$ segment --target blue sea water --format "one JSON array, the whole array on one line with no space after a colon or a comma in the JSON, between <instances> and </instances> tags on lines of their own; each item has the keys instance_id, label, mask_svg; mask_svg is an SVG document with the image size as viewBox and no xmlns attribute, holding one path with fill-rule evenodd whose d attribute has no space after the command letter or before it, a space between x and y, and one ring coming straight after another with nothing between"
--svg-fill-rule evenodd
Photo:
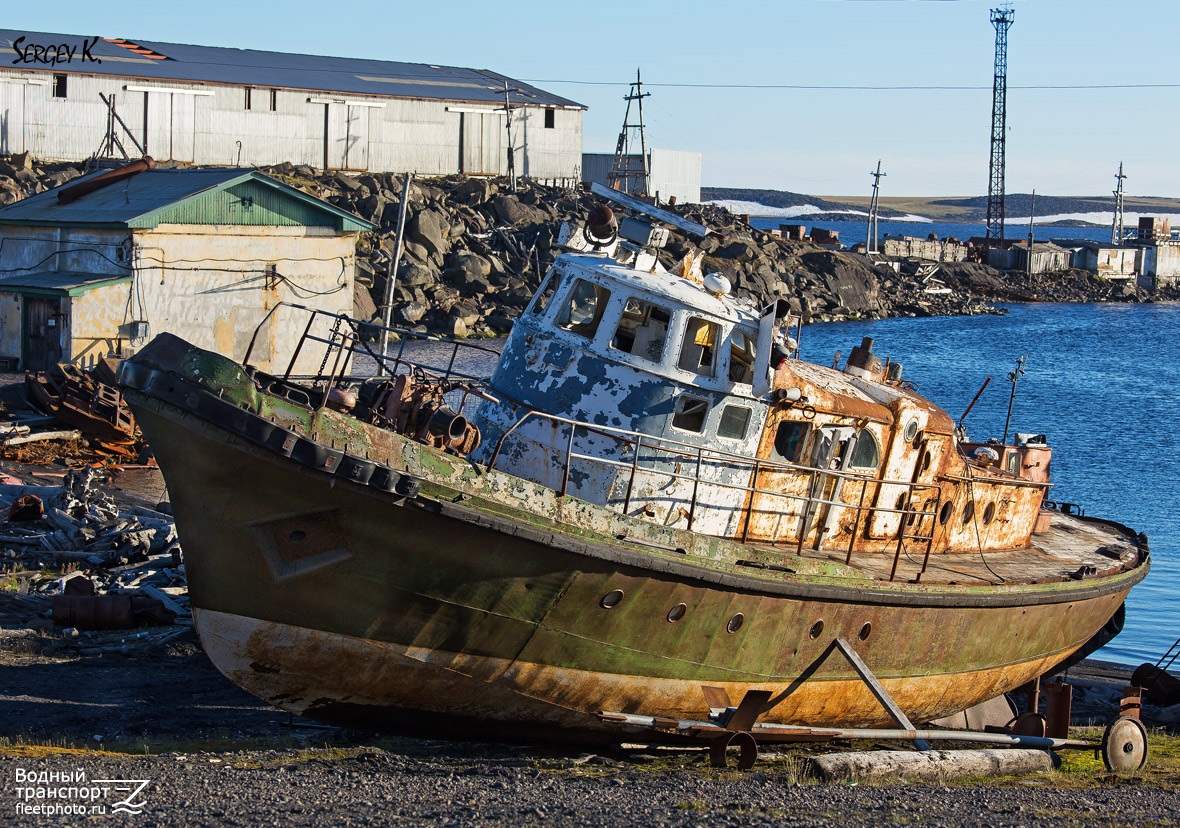
<instances>
[{"instance_id":1,"label":"blue sea water","mask_svg":"<svg viewBox=\"0 0 1180 828\"><path fill-rule=\"evenodd\" d=\"M1171 352L1180 337L1180 304L1013 304L1003 316L908 318L863 322L822 323L804 327L800 343L803 358L828 365L837 349L845 354L866 335L875 338L875 353L904 363L904 376L957 420L989 374L993 380L964 422L973 440L1002 436L1012 386L1007 380L1019 356L1027 356L1024 376L1019 379L1010 432L1045 433L1053 450L1051 499L1079 504L1087 514L1118 521L1148 534L1154 567L1147 579L1130 593L1125 631L1096 655L1101 659L1132 665L1157 660L1180 635L1180 612L1175 595L1180 586L1180 488L1172 464L1180 454L1180 363Z\"/></svg>"}]
</instances>

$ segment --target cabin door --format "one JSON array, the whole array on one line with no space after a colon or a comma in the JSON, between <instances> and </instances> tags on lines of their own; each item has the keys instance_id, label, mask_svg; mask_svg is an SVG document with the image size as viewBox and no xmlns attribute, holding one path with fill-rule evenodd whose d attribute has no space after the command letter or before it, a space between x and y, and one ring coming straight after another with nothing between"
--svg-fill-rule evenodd
<instances>
[{"instance_id":1,"label":"cabin door","mask_svg":"<svg viewBox=\"0 0 1180 828\"><path fill-rule=\"evenodd\" d=\"M48 370L63 361L63 343L66 337L66 316L61 307L62 299L57 297L26 296L24 302L24 328L25 334L22 357L22 365L25 370L34 371Z\"/></svg>"},{"instance_id":2,"label":"cabin door","mask_svg":"<svg viewBox=\"0 0 1180 828\"><path fill-rule=\"evenodd\" d=\"M852 450L855 439L855 430L850 427L838 427L826 426L820 429L813 447L810 463L814 468L825 470L816 474L811 486L807 505L801 517L800 536L805 541L814 530L814 549L823 549L826 537L835 532L840 517L847 507L842 503L843 478L830 472L843 470L852 456Z\"/></svg>"}]
</instances>

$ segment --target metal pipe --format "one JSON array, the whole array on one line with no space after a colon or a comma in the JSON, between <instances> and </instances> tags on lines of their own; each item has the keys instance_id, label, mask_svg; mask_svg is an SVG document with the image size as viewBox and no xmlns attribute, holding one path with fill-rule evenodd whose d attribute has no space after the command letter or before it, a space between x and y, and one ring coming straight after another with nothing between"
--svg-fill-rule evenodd
<instances>
[{"instance_id":1,"label":"metal pipe","mask_svg":"<svg viewBox=\"0 0 1180 828\"><path fill-rule=\"evenodd\" d=\"M380 344L380 355L377 368L377 377L385 376L385 357L388 346L391 321L393 292L402 253L405 224L409 198L409 187L413 174L407 171L405 175L396 231L394 255L388 269L383 301L383 327Z\"/></svg>"}]
</instances>

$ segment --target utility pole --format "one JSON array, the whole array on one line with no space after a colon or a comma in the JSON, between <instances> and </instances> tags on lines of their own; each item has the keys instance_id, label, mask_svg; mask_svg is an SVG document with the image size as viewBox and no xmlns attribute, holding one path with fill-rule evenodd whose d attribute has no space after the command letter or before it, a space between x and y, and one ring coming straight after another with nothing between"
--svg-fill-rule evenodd
<instances>
[{"instance_id":1,"label":"utility pole","mask_svg":"<svg viewBox=\"0 0 1180 828\"><path fill-rule=\"evenodd\" d=\"M989 247L1002 246L1004 238L1005 204L1006 107L1007 49L1007 33L1013 21L1014 11L1009 4L1001 8L990 10L990 20L996 31L991 138L991 151L989 167L989 186L986 222L986 237Z\"/></svg>"},{"instance_id":2,"label":"utility pole","mask_svg":"<svg viewBox=\"0 0 1180 828\"><path fill-rule=\"evenodd\" d=\"M1035 189L1033 189L1031 194L1028 239L1028 255L1026 265L1026 275L1032 276L1032 263L1034 240L1035 195Z\"/></svg>"},{"instance_id":3,"label":"utility pole","mask_svg":"<svg viewBox=\"0 0 1180 828\"><path fill-rule=\"evenodd\" d=\"M880 178L887 174L881 171L881 162L879 158L876 171L869 174L874 178L872 194L869 211L866 246L866 254L874 254L878 252L877 242L878 232L878 214L879 186Z\"/></svg>"},{"instance_id":4,"label":"utility pole","mask_svg":"<svg viewBox=\"0 0 1180 828\"><path fill-rule=\"evenodd\" d=\"M643 92L639 69L637 69L636 80L631 86L629 94L625 98L627 105L624 122L619 135L616 150L608 176L608 186L625 193L635 195L647 195L649 187L649 172L642 99L651 95ZM637 165L633 152L631 132L638 131L640 147L640 160ZM631 106L633 102L637 104L638 123L631 123Z\"/></svg>"},{"instance_id":5,"label":"utility pole","mask_svg":"<svg viewBox=\"0 0 1180 828\"><path fill-rule=\"evenodd\" d=\"M510 104L509 93L518 90L509 88L508 81L504 81L504 105L507 145L507 172L510 180L511 192L517 192L517 182L512 135L512 113Z\"/></svg>"},{"instance_id":6,"label":"utility pole","mask_svg":"<svg viewBox=\"0 0 1180 828\"><path fill-rule=\"evenodd\" d=\"M1112 245L1122 245L1124 229L1124 194L1123 181L1127 178L1123 173L1123 163L1120 162L1119 170L1116 176L1117 186L1114 192L1115 200L1114 217L1112 227L1112 236L1111 241Z\"/></svg>"}]
</instances>

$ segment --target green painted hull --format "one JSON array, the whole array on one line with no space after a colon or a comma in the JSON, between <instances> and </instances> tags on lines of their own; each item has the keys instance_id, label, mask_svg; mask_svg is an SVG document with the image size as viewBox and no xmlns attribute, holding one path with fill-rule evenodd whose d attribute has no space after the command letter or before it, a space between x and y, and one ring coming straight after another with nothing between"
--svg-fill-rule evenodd
<instances>
[{"instance_id":1,"label":"green painted hull","mask_svg":"<svg viewBox=\"0 0 1180 828\"><path fill-rule=\"evenodd\" d=\"M781 699L761 721L863 727L891 724L887 714L832 643L847 639L912 721L921 722L964 709L1040 676L1091 640L1118 610L1128 591L1147 574L1147 562L1098 578L991 587L877 582L844 567L796 564L797 573L751 570L734 564L751 551L734 542L692 536L569 499L325 410L311 414L245 387L230 368L210 371L206 354L203 371L192 357L135 368L124 392L164 472L184 549L191 599L202 643L219 669L247 690L282 708L321 720L409 732L518 738L612 740L622 732L594 715L601 710L700 720L707 711L700 685L723 686L736 701L749 689L768 689ZM278 424L346 456L328 469L270 448L256 427ZM363 451L364 458L421 483L421 492L386 491L339 471Z\"/></svg>"}]
</instances>

